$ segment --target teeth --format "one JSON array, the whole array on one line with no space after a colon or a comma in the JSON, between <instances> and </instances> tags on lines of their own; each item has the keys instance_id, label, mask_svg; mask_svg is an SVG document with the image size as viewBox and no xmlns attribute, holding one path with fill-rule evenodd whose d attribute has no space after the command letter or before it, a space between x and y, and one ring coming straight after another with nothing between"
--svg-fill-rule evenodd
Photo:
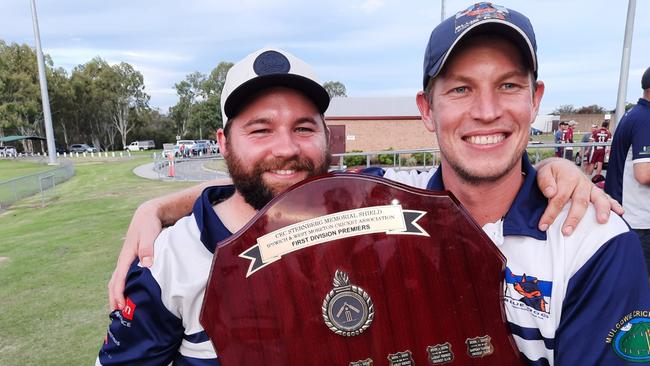
<instances>
[{"instance_id":1,"label":"teeth","mask_svg":"<svg viewBox=\"0 0 650 366\"><path fill-rule=\"evenodd\" d=\"M504 140L505 136L502 134L499 134L495 135L491 135L471 136L466 138L466 142L467 141L472 144L482 145L495 144Z\"/></svg>"},{"instance_id":2,"label":"teeth","mask_svg":"<svg viewBox=\"0 0 650 366\"><path fill-rule=\"evenodd\" d=\"M290 175L295 173L295 171L293 170L274 170L272 171L274 174L283 175Z\"/></svg>"}]
</instances>

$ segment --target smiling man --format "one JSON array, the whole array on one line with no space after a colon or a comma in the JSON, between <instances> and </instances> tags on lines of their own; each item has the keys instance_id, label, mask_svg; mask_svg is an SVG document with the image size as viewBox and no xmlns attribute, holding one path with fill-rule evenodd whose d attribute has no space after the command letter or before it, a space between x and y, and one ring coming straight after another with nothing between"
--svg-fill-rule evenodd
<instances>
[{"instance_id":1,"label":"smiling man","mask_svg":"<svg viewBox=\"0 0 650 366\"><path fill-rule=\"evenodd\" d=\"M222 96L222 106L225 128L218 131L217 136L235 186L219 186L206 189L195 203L192 213L161 233L155 241L156 259L149 269L134 262L129 271L125 292L127 298L125 307L110 314L111 323L96 363L100 365L218 365L217 356L211 343L199 322L199 315L216 244L241 228L273 197L290 186L310 176L325 173L329 167L328 134L323 117L330 100L326 90L318 83L310 66L290 54L278 49L262 49L250 55L232 67L227 76Z\"/></svg>"},{"instance_id":2,"label":"smiling man","mask_svg":"<svg viewBox=\"0 0 650 366\"><path fill-rule=\"evenodd\" d=\"M442 157L441 165L426 187L435 190L446 189L452 191L507 258L504 299L507 320L518 347L530 365L615 365L650 361L650 350L645 342L646 331L650 325L650 289L643 275L646 271L638 238L620 217L614 217L606 224L597 224L592 206L571 236L562 236L559 220L555 220L544 233L535 225L548 203L535 183L536 172L529 162L525 151L530 126L537 113L546 86L536 78L538 71L535 34L528 19L516 11L488 3L479 3L446 20L432 31L424 61L424 91L418 94L417 101L426 128L437 135Z\"/></svg>"}]
</instances>

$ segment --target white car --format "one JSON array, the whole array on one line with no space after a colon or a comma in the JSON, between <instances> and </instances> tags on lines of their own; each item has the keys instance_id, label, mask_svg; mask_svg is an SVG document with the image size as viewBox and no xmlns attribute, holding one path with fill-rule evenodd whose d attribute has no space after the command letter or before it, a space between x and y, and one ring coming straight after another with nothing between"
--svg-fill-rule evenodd
<instances>
[{"instance_id":1,"label":"white car","mask_svg":"<svg viewBox=\"0 0 650 366\"><path fill-rule=\"evenodd\" d=\"M133 151L142 151L155 148L155 144L153 140L146 140L142 141L134 141L123 149Z\"/></svg>"}]
</instances>

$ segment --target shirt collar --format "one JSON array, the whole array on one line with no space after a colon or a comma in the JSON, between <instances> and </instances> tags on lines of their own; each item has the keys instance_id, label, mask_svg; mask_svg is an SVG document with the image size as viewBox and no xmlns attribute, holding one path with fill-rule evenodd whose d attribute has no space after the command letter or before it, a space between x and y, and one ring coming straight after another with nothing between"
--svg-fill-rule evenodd
<instances>
[{"instance_id":1,"label":"shirt collar","mask_svg":"<svg viewBox=\"0 0 650 366\"><path fill-rule=\"evenodd\" d=\"M215 186L206 188L201 195L196 201L193 208L193 212L200 234L200 239L203 244L210 252L214 253L217 243L233 235L223 224L215 212L213 206L217 203L231 196L235 190L232 184L227 186Z\"/></svg>"},{"instance_id":2,"label":"shirt collar","mask_svg":"<svg viewBox=\"0 0 650 366\"><path fill-rule=\"evenodd\" d=\"M525 178L510 208L503 219L503 236L520 235L532 237L539 240L546 240L546 232L538 230L538 223L548 203L548 201L539 189L536 180L536 171L529 161L527 154L523 154L522 161L522 172ZM442 175L442 169L438 168L427 184L427 189L432 190L445 190Z\"/></svg>"}]
</instances>

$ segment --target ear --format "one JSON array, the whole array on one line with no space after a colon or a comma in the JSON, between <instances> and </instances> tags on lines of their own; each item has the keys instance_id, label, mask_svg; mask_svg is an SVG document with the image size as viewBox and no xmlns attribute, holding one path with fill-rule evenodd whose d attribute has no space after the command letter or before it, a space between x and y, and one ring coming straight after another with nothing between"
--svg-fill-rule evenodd
<instances>
[{"instance_id":1,"label":"ear","mask_svg":"<svg viewBox=\"0 0 650 366\"><path fill-rule=\"evenodd\" d=\"M219 128L216 132L216 138L219 146L219 150L221 154L225 157L227 157L229 153L227 146L227 139L224 132L223 128Z\"/></svg>"},{"instance_id":2,"label":"ear","mask_svg":"<svg viewBox=\"0 0 650 366\"><path fill-rule=\"evenodd\" d=\"M331 131L328 126L324 123L325 130L326 140L327 147L331 147Z\"/></svg>"},{"instance_id":3,"label":"ear","mask_svg":"<svg viewBox=\"0 0 650 366\"><path fill-rule=\"evenodd\" d=\"M543 81L536 81L536 85L537 87L532 97L533 98L532 102L533 104L531 120L531 125L533 124L535 120L538 113L541 102L545 89L545 85Z\"/></svg>"},{"instance_id":4,"label":"ear","mask_svg":"<svg viewBox=\"0 0 650 366\"><path fill-rule=\"evenodd\" d=\"M416 102L422 118L424 125L427 130L431 132L435 132L435 124L433 120L431 110L431 106L427 97L424 91L419 91L416 97Z\"/></svg>"}]
</instances>

